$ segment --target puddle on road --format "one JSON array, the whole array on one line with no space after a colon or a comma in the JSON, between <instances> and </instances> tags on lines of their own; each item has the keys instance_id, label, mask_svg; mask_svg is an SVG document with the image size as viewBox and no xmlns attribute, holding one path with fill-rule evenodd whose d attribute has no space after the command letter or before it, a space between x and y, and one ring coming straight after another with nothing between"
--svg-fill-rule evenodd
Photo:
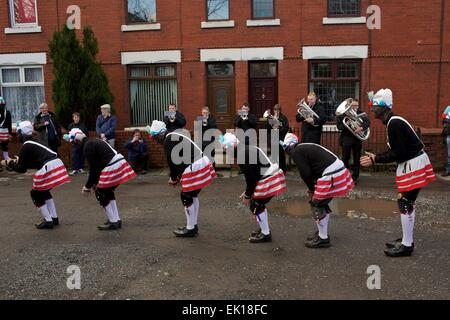
<instances>
[{"instance_id":1,"label":"puddle on road","mask_svg":"<svg viewBox=\"0 0 450 320\"><path fill-rule=\"evenodd\" d=\"M436 229L445 230L450 230L450 223L434 223L430 225L432 226L432 227Z\"/></svg>"},{"instance_id":2,"label":"puddle on road","mask_svg":"<svg viewBox=\"0 0 450 320\"><path fill-rule=\"evenodd\" d=\"M395 201L379 199L351 199L337 198L332 200L330 206L334 213L340 216L347 216L348 218L361 219L373 218L377 219L398 216L398 209L397 202ZM270 211L276 214L305 218L311 218L311 213L310 206L306 199L300 200L294 200L296 199L284 202L276 201L271 202L268 206Z\"/></svg>"}]
</instances>

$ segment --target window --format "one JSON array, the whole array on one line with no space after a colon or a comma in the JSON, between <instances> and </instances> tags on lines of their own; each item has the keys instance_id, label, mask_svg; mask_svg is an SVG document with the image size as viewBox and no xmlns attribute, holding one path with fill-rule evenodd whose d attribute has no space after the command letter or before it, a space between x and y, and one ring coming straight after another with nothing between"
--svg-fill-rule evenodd
<instances>
[{"instance_id":1,"label":"window","mask_svg":"<svg viewBox=\"0 0 450 320\"><path fill-rule=\"evenodd\" d=\"M176 65L169 65L159 64L157 65L151 65L133 66L129 68L130 92L130 101L132 125L143 125L151 123L154 120L163 120L164 113L170 103L177 103L177 88Z\"/></svg>"},{"instance_id":2,"label":"window","mask_svg":"<svg viewBox=\"0 0 450 320\"><path fill-rule=\"evenodd\" d=\"M208 21L212 21L229 20L229 0L207 0L207 19Z\"/></svg>"},{"instance_id":3,"label":"window","mask_svg":"<svg viewBox=\"0 0 450 320\"><path fill-rule=\"evenodd\" d=\"M127 0L128 24L137 24L156 23L156 0Z\"/></svg>"},{"instance_id":4,"label":"window","mask_svg":"<svg viewBox=\"0 0 450 320\"><path fill-rule=\"evenodd\" d=\"M20 120L32 120L36 113L38 105L45 101L45 96L43 72L43 68L40 66L27 66L25 67L10 67L0 68L0 94L5 98L8 108L11 111L13 123Z\"/></svg>"},{"instance_id":5,"label":"window","mask_svg":"<svg viewBox=\"0 0 450 320\"><path fill-rule=\"evenodd\" d=\"M209 77L220 76L233 76L234 74L234 65L230 63L211 63L207 65L208 75Z\"/></svg>"},{"instance_id":6,"label":"window","mask_svg":"<svg viewBox=\"0 0 450 320\"><path fill-rule=\"evenodd\" d=\"M360 11L360 0L328 0L328 16L360 16L361 12Z\"/></svg>"},{"instance_id":7,"label":"window","mask_svg":"<svg viewBox=\"0 0 450 320\"><path fill-rule=\"evenodd\" d=\"M260 19L273 18L275 17L274 8L274 1L276 0L252 0L252 18L255 19Z\"/></svg>"},{"instance_id":8,"label":"window","mask_svg":"<svg viewBox=\"0 0 450 320\"><path fill-rule=\"evenodd\" d=\"M36 0L10 0L9 3L10 7L11 27L30 27L38 25L37 12L37 7Z\"/></svg>"},{"instance_id":9,"label":"window","mask_svg":"<svg viewBox=\"0 0 450 320\"><path fill-rule=\"evenodd\" d=\"M340 103L348 98L355 98L359 100L360 96L360 71L361 65L360 61L350 60L338 60L318 61L310 60L309 85L309 90L315 92L325 108L327 114L328 120L333 121L335 117L335 112Z\"/></svg>"},{"instance_id":10,"label":"window","mask_svg":"<svg viewBox=\"0 0 450 320\"><path fill-rule=\"evenodd\" d=\"M276 78L277 76L277 63L275 62L265 62L259 63L251 62L253 63L249 63L249 72L250 78Z\"/></svg>"}]
</instances>

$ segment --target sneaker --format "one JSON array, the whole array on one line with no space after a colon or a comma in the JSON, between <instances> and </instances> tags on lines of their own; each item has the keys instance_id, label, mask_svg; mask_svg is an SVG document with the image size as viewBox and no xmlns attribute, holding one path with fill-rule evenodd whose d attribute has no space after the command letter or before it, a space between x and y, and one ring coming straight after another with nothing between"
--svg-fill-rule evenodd
<instances>
[{"instance_id":1,"label":"sneaker","mask_svg":"<svg viewBox=\"0 0 450 320\"><path fill-rule=\"evenodd\" d=\"M329 238L325 239L320 238L318 235L316 237L310 240L308 240L305 242L305 246L309 248L327 248L331 246Z\"/></svg>"},{"instance_id":2,"label":"sneaker","mask_svg":"<svg viewBox=\"0 0 450 320\"><path fill-rule=\"evenodd\" d=\"M52 218L52 221L54 226L58 226L59 224L59 218Z\"/></svg>"},{"instance_id":3,"label":"sneaker","mask_svg":"<svg viewBox=\"0 0 450 320\"><path fill-rule=\"evenodd\" d=\"M178 227L177 230L182 230L187 229L186 226L182 226L184 227ZM198 229L199 231L198 226L199 225L195 225L194 228L194 230L196 230L198 234Z\"/></svg>"},{"instance_id":4,"label":"sneaker","mask_svg":"<svg viewBox=\"0 0 450 320\"><path fill-rule=\"evenodd\" d=\"M393 241L389 242L388 242L385 244L388 249L394 248L396 247L400 247L398 246L402 245L402 238L399 238ZM412 251L414 251L414 243L412 243Z\"/></svg>"},{"instance_id":5,"label":"sneaker","mask_svg":"<svg viewBox=\"0 0 450 320\"><path fill-rule=\"evenodd\" d=\"M392 257L396 257L411 256L411 255L413 251L413 247L411 246L409 247L402 244L401 245L384 251L386 255L387 256Z\"/></svg>"},{"instance_id":6,"label":"sneaker","mask_svg":"<svg viewBox=\"0 0 450 320\"><path fill-rule=\"evenodd\" d=\"M50 221L43 220L40 224L37 224L34 226L38 229L53 229L53 223L54 222Z\"/></svg>"},{"instance_id":7,"label":"sneaker","mask_svg":"<svg viewBox=\"0 0 450 320\"><path fill-rule=\"evenodd\" d=\"M113 223L111 222L108 224L99 225L98 228L97 226L98 230L103 231L116 230L120 228L119 225L119 223L117 222Z\"/></svg>"},{"instance_id":8,"label":"sneaker","mask_svg":"<svg viewBox=\"0 0 450 320\"><path fill-rule=\"evenodd\" d=\"M80 169L79 168L78 173L83 174L86 172L82 169Z\"/></svg>"},{"instance_id":9,"label":"sneaker","mask_svg":"<svg viewBox=\"0 0 450 320\"><path fill-rule=\"evenodd\" d=\"M249 238L249 242L252 243L257 243L270 242L272 241L271 234L265 235L261 232L260 233L254 236L252 236Z\"/></svg>"},{"instance_id":10,"label":"sneaker","mask_svg":"<svg viewBox=\"0 0 450 320\"><path fill-rule=\"evenodd\" d=\"M197 236L198 232L195 228L190 230L186 228L182 228L184 229L177 229L172 232L177 236L175 237L193 237Z\"/></svg>"}]
</instances>

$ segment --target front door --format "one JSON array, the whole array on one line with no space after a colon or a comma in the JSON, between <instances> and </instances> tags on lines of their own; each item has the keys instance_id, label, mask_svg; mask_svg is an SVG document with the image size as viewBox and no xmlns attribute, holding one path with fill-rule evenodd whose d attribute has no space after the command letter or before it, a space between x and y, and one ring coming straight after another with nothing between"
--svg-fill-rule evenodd
<instances>
[{"instance_id":1,"label":"front door","mask_svg":"<svg viewBox=\"0 0 450 320\"><path fill-rule=\"evenodd\" d=\"M233 128L233 123L235 111L235 89L234 66L232 63L212 63L207 64L208 80L208 103L212 115L216 118L219 129L224 132L228 129Z\"/></svg>"},{"instance_id":2,"label":"front door","mask_svg":"<svg viewBox=\"0 0 450 320\"><path fill-rule=\"evenodd\" d=\"M258 118L262 118L265 111L269 109L272 110L274 105L278 103L277 88L277 62L249 62L249 99L251 112L255 114Z\"/></svg>"}]
</instances>

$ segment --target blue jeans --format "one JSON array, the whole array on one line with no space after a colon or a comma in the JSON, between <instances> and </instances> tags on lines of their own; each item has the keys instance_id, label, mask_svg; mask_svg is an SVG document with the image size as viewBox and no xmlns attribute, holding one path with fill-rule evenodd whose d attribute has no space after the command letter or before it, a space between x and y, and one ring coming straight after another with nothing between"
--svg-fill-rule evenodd
<instances>
[{"instance_id":1,"label":"blue jeans","mask_svg":"<svg viewBox=\"0 0 450 320\"><path fill-rule=\"evenodd\" d=\"M446 142L447 142L448 158L447 168L447 172L450 173L450 135L447 135Z\"/></svg>"},{"instance_id":2,"label":"blue jeans","mask_svg":"<svg viewBox=\"0 0 450 320\"><path fill-rule=\"evenodd\" d=\"M85 161L83 149L78 146L74 145L72 145L72 150L71 148L72 154L72 170L78 170L83 168L84 166L84 159Z\"/></svg>"}]
</instances>

